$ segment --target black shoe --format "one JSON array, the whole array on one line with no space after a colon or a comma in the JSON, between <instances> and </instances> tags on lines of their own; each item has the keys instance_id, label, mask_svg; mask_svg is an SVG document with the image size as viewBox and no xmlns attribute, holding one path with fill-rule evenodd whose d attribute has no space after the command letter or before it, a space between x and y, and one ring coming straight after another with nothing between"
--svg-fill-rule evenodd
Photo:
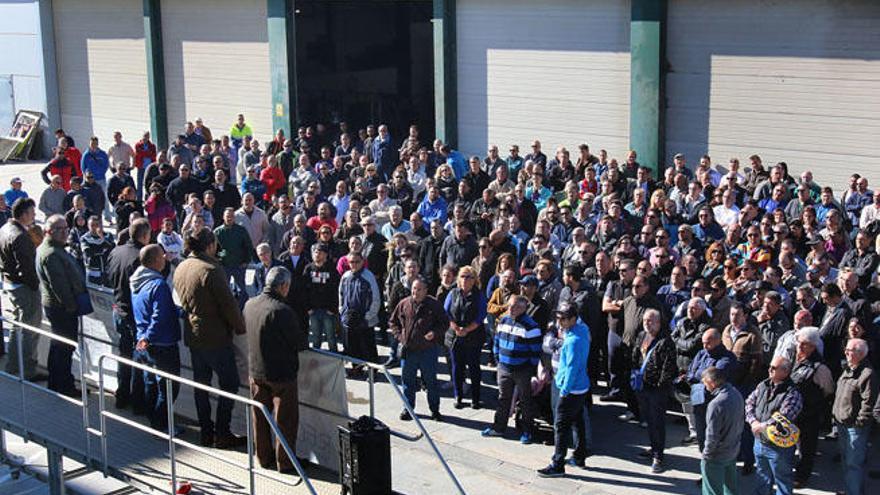
<instances>
[{"instance_id":1,"label":"black shoe","mask_svg":"<svg viewBox=\"0 0 880 495\"><path fill-rule=\"evenodd\" d=\"M754 464L744 464L741 469L740 471L743 476L749 476L754 473L755 469L755 468Z\"/></svg>"},{"instance_id":2,"label":"black shoe","mask_svg":"<svg viewBox=\"0 0 880 495\"><path fill-rule=\"evenodd\" d=\"M431 419L438 422L443 422L444 418L442 414L438 411L435 411L431 413Z\"/></svg>"},{"instance_id":3,"label":"black shoe","mask_svg":"<svg viewBox=\"0 0 880 495\"><path fill-rule=\"evenodd\" d=\"M477 401L472 401L471 406L472 409L477 410L481 409L481 405L480 401L476 400Z\"/></svg>"},{"instance_id":4,"label":"black shoe","mask_svg":"<svg viewBox=\"0 0 880 495\"><path fill-rule=\"evenodd\" d=\"M407 410L403 410L400 414L399 418L403 421L410 421L412 420L412 416L410 414Z\"/></svg>"},{"instance_id":5,"label":"black shoe","mask_svg":"<svg viewBox=\"0 0 880 495\"><path fill-rule=\"evenodd\" d=\"M214 434L210 433L206 434L202 433L200 438L200 442L201 446L206 447L214 447L215 443L215 439Z\"/></svg>"},{"instance_id":6,"label":"black shoe","mask_svg":"<svg viewBox=\"0 0 880 495\"><path fill-rule=\"evenodd\" d=\"M238 436L230 433L226 435L216 437L214 443L214 447L218 449L233 450L247 445L247 437L243 436Z\"/></svg>"},{"instance_id":7,"label":"black shoe","mask_svg":"<svg viewBox=\"0 0 880 495\"><path fill-rule=\"evenodd\" d=\"M567 459L566 464L573 467L577 467L582 469L586 469L585 460L583 459L579 459L572 457L572 458Z\"/></svg>"},{"instance_id":8,"label":"black shoe","mask_svg":"<svg viewBox=\"0 0 880 495\"><path fill-rule=\"evenodd\" d=\"M795 478L792 485L794 489L801 489L807 486L807 479L805 478Z\"/></svg>"},{"instance_id":9,"label":"black shoe","mask_svg":"<svg viewBox=\"0 0 880 495\"><path fill-rule=\"evenodd\" d=\"M81 399L82 397L82 390L75 387L74 387L64 392L62 392L62 396L63 395L73 399Z\"/></svg>"},{"instance_id":10,"label":"black shoe","mask_svg":"<svg viewBox=\"0 0 880 495\"><path fill-rule=\"evenodd\" d=\"M129 399L121 396L120 397L116 397L115 401L115 405L116 409L121 410L127 409L129 407L130 403Z\"/></svg>"},{"instance_id":11,"label":"black shoe","mask_svg":"<svg viewBox=\"0 0 880 495\"><path fill-rule=\"evenodd\" d=\"M41 373L36 373L36 374L30 377L26 377L26 380L32 382L43 382L48 381L49 376L47 375L49 374Z\"/></svg>"},{"instance_id":12,"label":"black shoe","mask_svg":"<svg viewBox=\"0 0 880 495\"><path fill-rule=\"evenodd\" d=\"M686 446L689 445L693 445L697 443L697 437L695 436L686 436L681 442L681 444Z\"/></svg>"},{"instance_id":13,"label":"black shoe","mask_svg":"<svg viewBox=\"0 0 880 495\"><path fill-rule=\"evenodd\" d=\"M552 463L546 467L538 470L537 473L539 477L550 478L561 477L565 475L564 465L557 466Z\"/></svg>"},{"instance_id":14,"label":"black shoe","mask_svg":"<svg viewBox=\"0 0 880 495\"><path fill-rule=\"evenodd\" d=\"M463 409L465 406L462 400L460 399L456 399L454 404L454 408L457 409Z\"/></svg>"},{"instance_id":15,"label":"black shoe","mask_svg":"<svg viewBox=\"0 0 880 495\"><path fill-rule=\"evenodd\" d=\"M653 457L653 453L651 449L644 449L637 454L638 457L645 458L651 458Z\"/></svg>"}]
</instances>

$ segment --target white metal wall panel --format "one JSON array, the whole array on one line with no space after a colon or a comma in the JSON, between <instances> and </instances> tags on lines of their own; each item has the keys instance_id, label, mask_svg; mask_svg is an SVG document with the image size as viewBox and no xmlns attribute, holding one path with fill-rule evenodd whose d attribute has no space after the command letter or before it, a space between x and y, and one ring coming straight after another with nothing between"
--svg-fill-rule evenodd
<instances>
[{"instance_id":1,"label":"white metal wall panel","mask_svg":"<svg viewBox=\"0 0 880 495\"><path fill-rule=\"evenodd\" d=\"M870 0L750 0L742 3L723 0L673 0L669 2L667 51L670 68L667 79L666 153L670 156L678 151L687 154L689 164L695 164L701 154L708 152L716 163L726 163L730 157L739 157L742 163L752 153L760 154L766 165L785 160L793 176L809 168L819 182L839 189L853 172L866 173L872 185L880 185L880 168L875 163L880 132L880 3Z\"/></svg>"},{"instance_id":2,"label":"white metal wall panel","mask_svg":"<svg viewBox=\"0 0 880 495\"><path fill-rule=\"evenodd\" d=\"M135 142L149 126L149 110L146 71L146 61L142 7L140 0L52 0L61 116L61 123L65 130L72 135L81 149L85 148L91 135L98 136L106 148L112 141L112 133L119 129L127 141Z\"/></svg>"},{"instance_id":3,"label":"white metal wall panel","mask_svg":"<svg viewBox=\"0 0 880 495\"><path fill-rule=\"evenodd\" d=\"M161 3L169 136L182 133L185 122L201 117L216 137L228 132L238 113L244 114L257 139L263 142L272 137L272 116L268 37L267 32L267 2L263 0L190 0L183 2L166 0Z\"/></svg>"},{"instance_id":4,"label":"white metal wall panel","mask_svg":"<svg viewBox=\"0 0 880 495\"><path fill-rule=\"evenodd\" d=\"M552 155L556 146L565 145L575 157L577 145L585 142L595 149L606 148L612 156L622 158L629 141L630 56L629 51L630 2L615 0L585 2L581 0L550 0L539 2L524 0L460 0L457 5L458 93L459 148L466 153L485 154L489 142L505 147L516 142L526 154L530 140L541 139L545 154Z\"/></svg>"}]
</instances>

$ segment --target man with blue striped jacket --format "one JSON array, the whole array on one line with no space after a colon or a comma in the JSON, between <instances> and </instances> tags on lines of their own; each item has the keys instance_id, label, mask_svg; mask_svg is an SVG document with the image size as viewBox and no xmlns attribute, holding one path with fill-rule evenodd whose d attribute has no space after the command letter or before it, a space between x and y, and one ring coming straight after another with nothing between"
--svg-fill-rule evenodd
<instances>
[{"instance_id":1,"label":"man with blue striped jacket","mask_svg":"<svg viewBox=\"0 0 880 495\"><path fill-rule=\"evenodd\" d=\"M535 375L538 362L542 352L542 330L526 312L529 306L529 300L521 295L512 295L509 300L507 313L497 323L493 349L497 364L497 379L499 394L493 425L482 432L483 436L503 436L508 422L515 387L519 389L522 414L520 442L524 444L532 443L533 411L531 392L531 378Z\"/></svg>"}]
</instances>

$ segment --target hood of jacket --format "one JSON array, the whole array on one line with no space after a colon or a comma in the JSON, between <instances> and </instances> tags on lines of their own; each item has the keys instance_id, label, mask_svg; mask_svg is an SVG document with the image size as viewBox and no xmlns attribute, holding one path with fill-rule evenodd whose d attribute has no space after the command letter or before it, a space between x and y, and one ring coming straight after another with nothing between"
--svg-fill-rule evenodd
<instances>
[{"instance_id":1,"label":"hood of jacket","mask_svg":"<svg viewBox=\"0 0 880 495\"><path fill-rule=\"evenodd\" d=\"M143 266L139 266L132 275L130 279L131 291L133 295L138 292L150 281L163 279L162 274L152 269Z\"/></svg>"}]
</instances>

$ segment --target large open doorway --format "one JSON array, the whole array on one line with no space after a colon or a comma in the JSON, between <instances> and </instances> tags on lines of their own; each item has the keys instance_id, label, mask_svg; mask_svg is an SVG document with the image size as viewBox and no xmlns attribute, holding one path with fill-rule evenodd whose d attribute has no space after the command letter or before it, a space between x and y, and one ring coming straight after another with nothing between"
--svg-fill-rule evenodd
<instances>
[{"instance_id":1,"label":"large open doorway","mask_svg":"<svg viewBox=\"0 0 880 495\"><path fill-rule=\"evenodd\" d=\"M323 122L331 124L343 120L349 123L349 129L363 128L369 123L387 122L395 139L403 139L410 124L419 124L422 136L434 136L432 9L432 0L297 0L296 5L296 45L299 121L304 123Z\"/></svg>"}]
</instances>

